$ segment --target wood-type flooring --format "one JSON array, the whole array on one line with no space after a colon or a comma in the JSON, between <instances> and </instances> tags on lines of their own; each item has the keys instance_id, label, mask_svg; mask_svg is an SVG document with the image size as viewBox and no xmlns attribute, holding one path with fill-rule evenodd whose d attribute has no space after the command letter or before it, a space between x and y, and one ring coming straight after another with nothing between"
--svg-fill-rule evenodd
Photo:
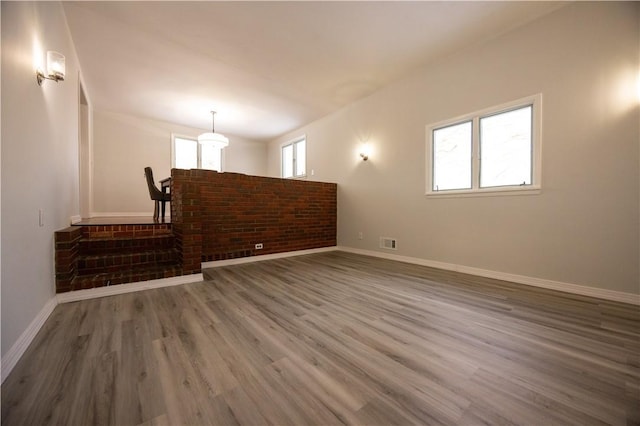
<instances>
[{"instance_id":1,"label":"wood-type flooring","mask_svg":"<svg viewBox=\"0 0 640 426\"><path fill-rule=\"evenodd\" d=\"M204 270L203 282L58 305L2 387L2 425L231 425L436 424L457 425L504 424L535 425L623 425L640 423L640 307L336 251Z\"/></svg>"}]
</instances>

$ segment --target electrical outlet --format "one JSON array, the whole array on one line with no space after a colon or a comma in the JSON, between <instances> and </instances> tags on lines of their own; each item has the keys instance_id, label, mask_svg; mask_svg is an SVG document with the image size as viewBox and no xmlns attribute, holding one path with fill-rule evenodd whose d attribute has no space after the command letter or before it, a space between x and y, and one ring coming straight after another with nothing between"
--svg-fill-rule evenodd
<instances>
[{"instance_id":1,"label":"electrical outlet","mask_svg":"<svg viewBox=\"0 0 640 426\"><path fill-rule=\"evenodd\" d=\"M361 230L358 234L358 239L361 240L363 239L363 233Z\"/></svg>"},{"instance_id":2,"label":"electrical outlet","mask_svg":"<svg viewBox=\"0 0 640 426\"><path fill-rule=\"evenodd\" d=\"M257 243L259 244L255 244L255 249L258 250L263 249L263 244L261 243Z\"/></svg>"}]
</instances>

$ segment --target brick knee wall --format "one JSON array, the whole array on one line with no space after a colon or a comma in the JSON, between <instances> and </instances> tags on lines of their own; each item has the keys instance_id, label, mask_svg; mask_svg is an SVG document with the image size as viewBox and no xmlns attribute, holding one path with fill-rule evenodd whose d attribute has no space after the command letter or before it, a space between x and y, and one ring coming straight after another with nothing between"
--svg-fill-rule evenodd
<instances>
[{"instance_id":1,"label":"brick knee wall","mask_svg":"<svg viewBox=\"0 0 640 426\"><path fill-rule=\"evenodd\" d=\"M332 246L336 245L337 205L337 184L251 176L234 173L218 173L213 171L172 169L172 221L176 235L183 248L190 248L190 253L183 253L184 261L193 263L196 255L193 251L201 250L199 261L209 261ZM263 244L263 250L254 249L257 243ZM195 236L199 231L201 236L199 241Z\"/></svg>"}]
</instances>

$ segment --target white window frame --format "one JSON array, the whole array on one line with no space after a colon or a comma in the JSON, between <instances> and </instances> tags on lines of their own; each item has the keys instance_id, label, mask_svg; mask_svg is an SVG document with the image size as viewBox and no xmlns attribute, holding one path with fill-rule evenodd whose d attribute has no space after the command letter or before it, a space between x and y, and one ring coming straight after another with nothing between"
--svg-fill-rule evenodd
<instances>
[{"instance_id":1,"label":"white window frame","mask_svg":"<svg viewBox=\"0 0 640 426\"><path fill-rule=\"evenodd\" d=\"M176 161L175 146L175 138L195 141L197 145L197 168L200 169L202 168L202 152L201 145L202 144L198 143L197 137L188 136L179 134L175 134L171 133L171 168L175 168ZM225 152L224 148L220 148L220 168L219 172L223 172L225 165Z\"/></svg>"},{"instance_id":2,"label":"white window frame","mask_svg":"<svg viewBox=\"0 0 640 426\"><path fill-rule=\"evenodd\" d=\"M306 134L290 140L284 143L280 147L281 176L281 178L294 179L302 178L306 177L307 154L308 148L307 139ZM297 158L297 149L295 149L295 144L299 143L304 141L305 145L305 169L303 173L299 175L296 174ZM284 164L283 157L284 149L289 146L293 146L292 153L293 151L292 165L293 175L288 177L284 177Z\"/></svg>"},{"instance_id":3,"label":"white window frame","mask_svg":"<svg viewBox=\"0 0 640 426\"><path fill-rule=\"evenodd\" d=\"M454 118L426 125L426 197L462 197L508 195L532 195L541 193L542 125L542 94L537 94ZM480 188L480 171L481 165L480 150L480 119L490 116L529 106L532 105L532 180L530 185L515 185ZM472 121L472 151L471 166L472 184L470 189L433 190L433 174L434 170L433 145L433 134L435 130L467 121Z\"/></svg>"}]
</instances>

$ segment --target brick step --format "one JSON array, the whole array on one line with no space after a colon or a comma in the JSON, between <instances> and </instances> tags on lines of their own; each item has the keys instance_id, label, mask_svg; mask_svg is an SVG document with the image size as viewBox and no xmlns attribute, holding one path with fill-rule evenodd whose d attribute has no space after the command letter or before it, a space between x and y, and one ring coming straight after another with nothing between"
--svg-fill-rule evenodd
<instances>
[{"instance_id":1,"label":"brick step","mask_svg":"<svg viewBox=\"0 0 640 426\"><path fill-rule=\"evenodd\" d=\"M140 225L109 225L87 226L82 226L82 236L85 238L132 238L145 237L171 234L171 224L142 224Z\"/></svg>"},{"instance_id":2,"label":"brick step","mask_svg":"<svg viewBox=\"0 0 640 426\"><path fill-rule=\"evenodd\" d=\"M178 251L174 248L161 250L147 250L139 252L102 254L98 255L79 255L77 261L77 271L78 275L94 275L102 273L109 273L118 272L125 269L132 269L142 270L159 266L178 264Z\"/></svg>"},{"instance_id":3,"label":"brick step","mask_svg":"<svg viewBox=\"0 0 640 426\"><path fill-rule=\"evenodd\" d=\"M87 255L93 255L117 253L130 253L144 251L154 249L158 249L162 250L175 248L175 236L170 234L151 236L119 238L82 238L79 242L79 247L80 253Z\"/></svg>"},{"instance_id":4,"label":"brick step","mask_svg":"<svg viewBox=\"0 0 640 426\"><path fill-rule=\"evenodd\" d=\"M74 290L87 289L134 282L146 281L156 279L167 278L184 275L182 269L177 263L172 265L163 265L145 268L123 268L118 271L88 275L77 275L71 282L70 290Z\"/></svg>"}]
</instances>

